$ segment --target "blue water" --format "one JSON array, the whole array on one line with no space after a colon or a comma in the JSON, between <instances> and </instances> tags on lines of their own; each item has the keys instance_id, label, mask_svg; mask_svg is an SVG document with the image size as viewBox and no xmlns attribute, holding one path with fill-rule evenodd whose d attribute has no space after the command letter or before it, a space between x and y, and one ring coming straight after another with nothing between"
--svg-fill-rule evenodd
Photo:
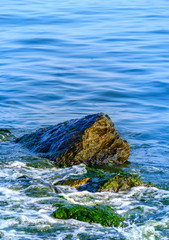
<instances>
[{"instance_id":1,"label":"blue water","mask_svg":"<svg viewBox=\"0 0 169 240\"><path fill-rule=\"evenodd\" d=\"M109 229L77 223L66 222L66 227L62 221L54 222L50 219L48 211L52 205L45 202L46 210L45 217L39 217L38 198L24 191L24 184L18 186L17 177L26 172L29 175L39 175L50 182L57 178L62 178L75 169L60 170L56 169L57 174L53 175L53 166L48 165L38 169L30 165L30 161L34 161L28 152L18 148L2 138L0 148L0 170L1 194L4 202L0 208L0 214L3 220L0 226L0 239L104 239L150 239L169 239L168 193L169 161L169 56L169 1L163 0L109 1L111 0L56 1L52 0L44 1L37 0L33 1L6 0L0 2L0 128L8 128L14 135L19 136L40 127L58 123L73 118L78 118L91 113L103 112L109 115L115 124L117 130L121 136L129 142L131 149L130 164L124 167L130 171L139 174L143 180L152 182L158 186L160 190L153 188L149 190L137 188L133 194L123 194L119 196L124 202L131 198L127 209L122 207L118 209L123 214L132 215L131 209L135 206L143 205L136 196L140 193L147 199L142 213L135 213L129 229L123 230L113 228ZM13 195L20 205L27 204L22 209L13 206ZM55 202L56 196L46 190L47 196ZM10 211L15 211L16 218L10 218ZM43 228L33 229L35 224L39 223ZM84 171L83 166L79 166L78 172ZM111 205L113 197L112 195L107 203ZM77 199L76 193L69 198ZM106 195L103 195L99 201L105 200ZM24 203L25 193L28 199ZM80 197L77 203L84 201ZM85 204L90 204L89 198ZM143 221L143 211L146 217ZM151 207L151 211L145 210ZM92 197L97 200L97 196ZM30 220L32 215L34 220Z\"/></svg>"}]
</instances>

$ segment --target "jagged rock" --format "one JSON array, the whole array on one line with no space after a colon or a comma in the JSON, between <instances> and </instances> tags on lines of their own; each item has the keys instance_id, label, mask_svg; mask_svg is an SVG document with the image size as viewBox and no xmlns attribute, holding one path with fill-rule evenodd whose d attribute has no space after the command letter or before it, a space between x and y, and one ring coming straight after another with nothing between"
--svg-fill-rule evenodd
<instances>
[{"instance_id":1,"label":"jagged rock","mask_svg":"<svg viewBox=\"0 0 169 240\"><path fill-rule=\"evenodd\" d=\"M130 153L130 149L129 144L120 137L115 130L114 125L109 116L102 113L90 115L80 119L75 119L52 126L40 129L33 133L25 135L22 137L17 139L16 141L34 152L39 153L44 157L48 158L56 162L59 167L63 167L75 165L83 163L89 166L100 165L111 165L115 163L122 163L126 161Z\"/></svg>"},{"instance_id":2,"label":"jagged rock","mask_svg":"<svg viewBox=\"0 0 169 240\"><path fill-rule=\"evenodd\" d=\"M131 176L133 175L127 176L121 176L119 175L112 178L111 178L107 181L100 187L98 191L100 192L107 191L114 192L123 191L128 189L132 187L141 186L148 186L148 185L144 183L137 177Z\"/></svg>"},{"instance_id":3,"label":"jagged rock","mask_svg":"<svg viewBox=\"0 0 169 240\"><path fill-rule=\"evenodd\" d=\"M77 179L69 179L61 181L59 181L53 185L61 185L66 186L75 187L75 188L82 185L86 183L91 179L89 178L81 178Z\"/></svg>"},{"instance_id":4,"label":"jagged rock","mask_svg":"<svg viewBox=\"0 0 169 240\"><path fill-rule=\"evenodd\" d=\"M92 223L98 223L104 226L109 227L113 226L117 227L123 222L123 218L114 211L115 210L108 206L96 206L90 207L92 206L86 206L78 205L74 204L74 205L63 206L59 207L56 211L55 210L51 216L55 218L62 219L74 219L85 222Z\"/></svg>"}]
</instances>

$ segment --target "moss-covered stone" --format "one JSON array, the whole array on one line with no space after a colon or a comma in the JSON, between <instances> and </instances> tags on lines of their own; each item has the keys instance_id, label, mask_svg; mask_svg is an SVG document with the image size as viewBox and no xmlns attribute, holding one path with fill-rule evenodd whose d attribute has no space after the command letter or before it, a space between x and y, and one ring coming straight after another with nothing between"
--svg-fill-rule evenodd
<instances>
[{"instance_id":1,"label":"moss-covered stone","mask_svg":"<svg viewBox=\"0 0 169 240\"><path fill-rule=\"evenodd\" d=\"M14 139L14 137L9 130L5 128L6 129L0 128L0 141L4 142L9 141L13 139Z\"/></svg>"},{"instance_id":2,"label":"moss-covered stone","mask_svg":"<svg viewBox=\"0 0 169 240\"><path fill-rule=\"evenodd\" d=\"M87 173L83 175L83 177L88 178L90 178L90 180L83 185L78 186L77 189L80 191L86 191L93 192L97 192L100 186L101 185L106 181L116 175L113 173L108 173L102 170L103 169L98 169L94 168L86 167Z\"/></svg>"},{"instance_id":3,"label":"moss-covered stone","mask_svg":"<svg viewBox=\"0 0 169 240\"><path fill-rule=\"evenodd\" d=\"M81 178L77 179L69 179L61 181L59 181L53 185L61 185L75 187L75 188L83 184L87 183L90 179L91 178Z\"/></svg>"},{"instance_id":4,"label":"moss-covered stone","mask_svg":"<svg viewBox=\"0 0 169 240\"><path fill-rule=\"evenodd\" d=\"M85 222L92 223L98 223L104 226L108 227L113 226L117 227L123 222L123 218L114 211L111 207L107 206L97 206L89 207L91 206L73 205L70 205L66 206L62 206L58 208L54 213L53 211L52 217L60 219L74 219Z\"/></svg>"},{"instance_id":5,"label":"moss-covered stone","mask_svg":"<svg viewBox=\"0 0 169 240\"><path fill-rule=\"evenodd\" d=\"M100 187L98 191L101 192L105 191L116 192L126 190L132 187L141 186L147 186L147 184L145 184L138 178L131 175L129 176L126 175L122 176L119 175L112 178L111 178L107 181L101 186Z\"/></svg>"},{"instance_id":6,"label":"moss-covered stone","mask_svg":"<svg viewBox=\"0 0 169 240\"><path fill-rule=\"evenodd\" d=\"M82 163L91 166L99 165L97 166L112 165L115 163L124 163L127 159L130 153L130 148L127 142L122 140L122 138L118 135L110 118L106 115L102 113L90 115L80 119L75 119L52 126L42 128L31 134L24 135L23 137L17 139L16 141L26 147L35 152L40 153L44 157L48 158L56 162L59 167L63 167L75 165Z\"/></svg>"},{"instance_id":7,"label":"moss-covered stone","mask_svg":"<svg viewBox=\"0 0 169 240\"><path fill-rule=\"evenodd\" d=\"M111 175L105 172L101 169L95 168L86 167L87 172L87 176L89 176L91 178L98 178L103 179L108 176L109 176Z\"/></svg>"}]
</instances>

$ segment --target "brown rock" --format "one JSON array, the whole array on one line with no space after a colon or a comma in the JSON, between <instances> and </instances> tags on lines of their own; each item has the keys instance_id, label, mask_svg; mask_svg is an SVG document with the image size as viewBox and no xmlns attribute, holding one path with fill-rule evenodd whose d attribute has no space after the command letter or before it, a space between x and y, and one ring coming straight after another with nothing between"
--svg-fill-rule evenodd
<instances>
[{"instance_id":1,"label":"brown rock","mask_svg":"<svg viewBox=\"0 0 169 240\"><path fill-rule=\"evenodd\" d=\"M88 182L90 179L91 178L82 178L78 179L69 179L61 181L58 182L53 185L60 185L74 187L76 188L77 187Z\"/></svg>"},{"instance_id":2,"label":"brown rock","mask_svg":"<svg viewBox=\"0 0 169 240\"><path fill-rule=\"evenodd\" d=\"M35 152L40 153L44 157L48 158L56 162L57 166L63 167L75 165L83 163L89 166L99 165L102 166L107 165L111 165L115 163L124 163L127 159L130 153L130 148L128 143L119 136L114 127L114 125L109 116L102 113L90 115L80 119L74 119L66 122L40 129L33 133L25 135L22 137L17 139L16 142L20 143L24 146Z\"/></svg>"}]
</instances>

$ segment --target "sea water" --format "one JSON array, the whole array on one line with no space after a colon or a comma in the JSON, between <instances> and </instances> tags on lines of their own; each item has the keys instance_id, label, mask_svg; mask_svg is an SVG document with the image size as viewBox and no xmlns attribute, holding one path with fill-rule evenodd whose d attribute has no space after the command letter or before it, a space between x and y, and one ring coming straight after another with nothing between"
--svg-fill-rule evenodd
<instances>
[{"instance_id":1,"label":"sea water","mask_svg":"<svg viewBox=\"0 0 169 240\"><path fill-rule=\"evenodd\" d=\"M138 0L134 1L116 0L84 0L80 1L70 0L26 1L12 0L1 0L0 5L0 128L5 128L11 131L14 136L21 136L42 127L94 113L103 112L109 115L114 123L119 134L128 141L131 147L131 154L129 158L129 163L121 166L122 170L139 175L143 181L153 183L158 187L136 187L124 192L114 193L91 193L86 191L78 192L75 188L63 187L59 196L48 186L57 181L68 177L85 173L86 169L84 165L80 165L69 168L59 169L49 161L38 157L12 142L13 138L6 132L0 133L0 238L7 240L30 240L48 239L97 240L101 239L142 240L165 240L169 239L169 146L169 9L169 2L165 0ZM114 207L117 212L126 219L126 228L103 227L98 224L91 224L73 220L60 220L51 218L50 215L65 198L70 203L86 205L105 204Z\"/></svg>"}]
</instances>

